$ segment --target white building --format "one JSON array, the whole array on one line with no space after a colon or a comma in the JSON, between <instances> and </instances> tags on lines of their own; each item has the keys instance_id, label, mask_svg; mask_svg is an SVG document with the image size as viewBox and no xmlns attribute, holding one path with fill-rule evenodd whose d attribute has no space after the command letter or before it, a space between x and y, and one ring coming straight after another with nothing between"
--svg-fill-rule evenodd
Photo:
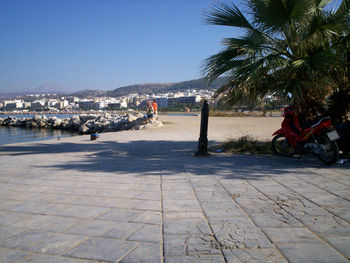
<instances>
[{"instance_id":1,"label":"white building","mask_svg":"<svg viewBox=\"0 0 350 263\"><path fill-rule=\"evenodd\" d=\"M168 98L168 106L171 107L175 106L179 104L192 105L194 105L200 102L201 98L200 96L196 95L197 96L180 97Z\"/></svg>"},{"instance_id":2,"label":"white building","mask_svg":"<svg viewBox=\"0 0 350 263\"><path fill-rule=\"evenodd\" d=\"M158 106L158 108L164 108L168 107L168 99L165 97L157 97L159 98L154 98Z\"/></svg>"},{"instance_id":3,"label":"white building","mask_svg":"<svg viewBox=\"0 0 350 263\"><path fill-rule=\"evenodd\" d=\"M40 110L44 108L45 106L45 101L41 100L35 100L37 101L33 101L31 104L31 108L34 110Z\"/></svg>"}]
</instances>

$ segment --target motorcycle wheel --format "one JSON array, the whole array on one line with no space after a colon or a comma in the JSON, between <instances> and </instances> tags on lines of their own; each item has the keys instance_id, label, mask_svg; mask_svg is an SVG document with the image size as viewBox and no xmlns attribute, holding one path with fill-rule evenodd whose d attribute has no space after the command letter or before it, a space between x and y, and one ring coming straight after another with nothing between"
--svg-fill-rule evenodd
<instances>
[{"instance_id":1,"label":"motorcycle wheel","mask_svg":"<svg viewBox=\"0 0 350 263\"><path fill-rule=\"evenodd\" d=\"M316 137L316 139L317 143L322 146L322 152L318 154L319 159L326 164L330 165L335 163L338 160L339 156L339 149L337 143L334 141L330 141L330 140L326 134L323 133Z\"/></svg>"},{"instance_id":2,"label":"motorcycle wheel","mask_svg":"<svg viewBox=\"0 0 350 263\"><path fill-rule=\"evenodd\" d=\"M272 147L274 152L282 156L286 156L287 157L291 156L295 154L295 150L289 143L286 139L284 135L280 134L279 134L275 136L272 141Z\"/></svg>"}]
</instances>

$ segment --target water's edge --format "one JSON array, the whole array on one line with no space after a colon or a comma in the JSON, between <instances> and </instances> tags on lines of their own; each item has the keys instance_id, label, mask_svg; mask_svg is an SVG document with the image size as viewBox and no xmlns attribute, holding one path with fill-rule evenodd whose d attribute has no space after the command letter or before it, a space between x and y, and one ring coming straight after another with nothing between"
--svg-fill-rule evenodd
<instances>
[{"instance_id":1,"label":"water's edge","mask_svg":"<svg viewBox=\"0 0 350 263\"><path fill-rule=\"evenodd\" d=\"M28 128L8 126L0 126L0 146L3 145L18 143L37 141L55 139L63 138L64 137L77 136L78 133L69 131L49 129L32 128ZM0 118L5 118L9 116L14 116L18 118L30 118L35 115L23 115L9 114L7 115L1 115ZM51 114L46 116L50 117L55 116L62 119L72 116L73 114Z\"/></svg>"}]
</instances>

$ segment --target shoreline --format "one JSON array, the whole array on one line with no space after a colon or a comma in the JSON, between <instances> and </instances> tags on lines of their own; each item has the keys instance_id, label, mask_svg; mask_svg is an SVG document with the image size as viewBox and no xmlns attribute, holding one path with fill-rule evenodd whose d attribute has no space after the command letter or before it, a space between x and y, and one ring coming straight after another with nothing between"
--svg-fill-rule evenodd
<instances>
[{"instance_id":1,"label":"shoreline","mask_svg":"<svg viewBox=\"0 0 350 263\"><path fill-rule=\"evenodd\" d=\"M163 127L157 127L139 130L127 130L115 132L110 132L100 133L100 138L95 142L112 141L121 141L125 142L138 141L165 141L174 142L178 141L197 142L200 134L200 116L183 116L159 115L159 121L163 122ZM272 134L275 130L279 129L283 118L255 117L209 117L208 130L208 136L209 144L220 142L224 142L231 139L237 139L244 136L248 136L261 141L268 141L272 140ZM72 142L83 142L89 141L89 135L83 135L79 136L65 137L58 141L55 139L45 140L43 141L63 142L67 141Z\"/></svg>"}]
</instances>

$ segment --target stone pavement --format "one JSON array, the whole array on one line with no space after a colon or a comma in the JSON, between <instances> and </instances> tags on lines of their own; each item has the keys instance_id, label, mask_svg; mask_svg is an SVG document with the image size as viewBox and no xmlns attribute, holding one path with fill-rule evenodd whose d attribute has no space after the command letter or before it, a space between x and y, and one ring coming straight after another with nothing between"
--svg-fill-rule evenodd
<instances>
[{"instance_id":1,"label":"stone pavement","mask_svg":"<svg viewBox=\"0 0 350 263\"><path fill-rule=\"evenodd\" d=\"M338 164L331 167L323 166L321 162L311 157L301 159L264 156L214 154L207 158L193 157L192 153L196 146L196 141L123 141L102 140L95 142L71 139L67 140L30 143L4 146L0 148L0 262L67 262L71 263L92 262L163 262L167 263L196 262L263 262L267 263L280 262L320 263L325 262L350 262L350 163Z\"/></svg>"}]
</instances>

